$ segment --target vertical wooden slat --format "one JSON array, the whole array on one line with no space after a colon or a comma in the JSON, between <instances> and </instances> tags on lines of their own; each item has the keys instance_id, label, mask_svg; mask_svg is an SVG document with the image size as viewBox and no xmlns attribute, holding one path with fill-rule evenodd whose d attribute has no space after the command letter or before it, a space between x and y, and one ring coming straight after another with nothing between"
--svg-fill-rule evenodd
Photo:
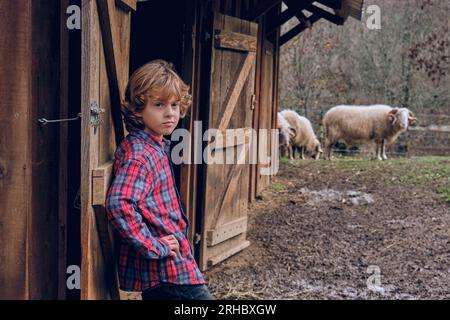
<instances>
[{"instance_id":1,"label":"vertical wooden slat","mask_svg":"<svg viewBox=\"0 0 450 320\"><path fill-rule=\"evenodd\" d=\"M115 5L112 1L104 0L97 0L102 38L106 60L106 64L108 71L108 77L110 89L112 117L114 123L116 138L116 144L119 145L124 136L124 129L120 109L120 104L123 98L125 89L122 79L124 79L125 71L123 68L123 63L120 58L121 57L120 42L120 35L118 31L118 19Z\"/></svg>"},{"instance_id":2,"label":"vertical wooden slat","mask_svg":"<svg viewBox=\"0 0 450 320\"><path fill-rule=\"evenodd\" d=\"M68 194L68 160L67 156L68 148L68 123L61 123L59 127L59 168L58 217L59 223L58 258L58 299L63 300L66 298L66 280L67 257L67 208L68 204L67 200ZM69 31L66 27L66 8L69 6L70 0L62 0L60 10L60 100L60 118L68 118L69 86Z\"/></svg>"},{"instance_id":3,"label":"vertical wooden slat","mask_svg":"<svg viewBox=\"0 0 450 320\"><path fill-rule=\"evenodd\" d=\"M17 1L1 0L0 5L0 29L5 30L14 30L14 32L3 32L0 44L0 71L2 75L9 75L0 77L0 121L2 125L2 134L0 140L0 202L3 208L0 221L0 299L28 299L27 256L28 252L27 243L27 228L29 221L31 194L31 129L30 125L31 93L31 30L32 26L31 1Z\"/></svg>"},{"instance_id":4,"label":"vertical wooden slat","mask_svg":"<svg viewBox=\"0 0 450 320\"><path fill-rule=\"evenodd\" d=\"M82 94L81 103L82 119L81 128L82 132L81 147L81 233L82 260L81 267L82 272L81 277L81 299L94 299L98 297L105 297L107 290L104 285L102 278L98 279L98 274L96 269L101 262L97 260L103 258L95 245L97 235L95 229L95 222L93 209L91 205L92 197L91 170L95 168L98 164L98 139L96 139L96 132L90 122L91 113L89 104L93 101L99 102L99 67L100 61L99 30L97 8L95 1L87 0L82 0Z\"/></svg>"}]
</instances>

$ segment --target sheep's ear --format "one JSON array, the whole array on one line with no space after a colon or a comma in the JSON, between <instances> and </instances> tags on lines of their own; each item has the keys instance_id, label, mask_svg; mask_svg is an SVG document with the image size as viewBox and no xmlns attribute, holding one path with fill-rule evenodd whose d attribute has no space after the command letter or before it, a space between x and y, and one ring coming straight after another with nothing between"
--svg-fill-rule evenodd
<instances>
[{"instance_id":1,"label":"sheep's ear","mask_svg":"<svg viewBox=\"0 0 450 320\"><path fill-rule=\"evenodd\" d=\"M297 132L295 128L291 127L289 128L290 132L290 136L291 138L295 136Z\"/></svg>"},{"instance_id":2,"label":"sheep's ear","mask_svg":"<svg viewBox=\"0 0 450 320\"><path fill-rule=\"evenodd\" d=\"M396 114L397 114L399 109L397 108L395 108L391 110L388 115L389 120L392 124L393 126L397 121Z\"/></svg>"},{"instance_id":3,"label":"sheep's ear","mask_svg":"<svg viewBox=\"0 0 450 320\"><path fill-rule=\"evenodd\" d=\"M394 115L398 113L399 109L397 108L393 108L389 113L389 114L393 114Z\"/></svg>"}]
</instances>

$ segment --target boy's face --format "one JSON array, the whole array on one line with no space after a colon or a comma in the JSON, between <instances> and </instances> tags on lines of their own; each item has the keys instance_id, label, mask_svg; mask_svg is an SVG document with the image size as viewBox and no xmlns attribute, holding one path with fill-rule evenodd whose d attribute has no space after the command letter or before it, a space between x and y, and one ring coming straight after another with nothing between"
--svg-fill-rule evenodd
<instances>
[{"instance_id":1,"label":"boy's face","mask_svg":"<svg viewBox=\"0 0 450 320\"><path fill-rule=\"evenodd\" d=\"M177 125L180 117L180 101L173 97L167 98L149 97L145 108L141 111L135 114L142 118L146 131L157 136L161 140L164 135L170 135Z\"/></svg>"}]
</instances>

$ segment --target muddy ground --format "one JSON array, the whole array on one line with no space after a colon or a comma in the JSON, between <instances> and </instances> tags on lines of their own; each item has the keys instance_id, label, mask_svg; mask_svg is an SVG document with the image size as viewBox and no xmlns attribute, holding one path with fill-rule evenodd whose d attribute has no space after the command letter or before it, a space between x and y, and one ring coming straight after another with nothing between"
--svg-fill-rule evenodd
<instances>
[{"instance_id":1,"label":"muddy ground","mask_svg":"<svg viewBox=\"0 0 450 320\"><path fill-rule=\"evenodd\" d=\"M395 159L383 162L349 158L341 158L331 162L323 161L289 161L282 158L279 174L273 178L272 184L251 206L249 213L249 223L248 238L251 242L251 246L205 273L211 291L221 299L450 299L450 157L426 157L409 159ZM352 200L355 194L364 196L361 202ZM347 190L360 192L347 194Z\"/></svg>"}]
</instances>

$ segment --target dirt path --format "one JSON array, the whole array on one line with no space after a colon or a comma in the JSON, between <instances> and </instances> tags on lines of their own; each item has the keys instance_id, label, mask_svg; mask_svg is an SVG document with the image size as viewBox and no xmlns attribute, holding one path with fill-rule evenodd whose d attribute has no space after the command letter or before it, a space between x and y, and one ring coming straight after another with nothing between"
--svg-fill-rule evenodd
<instances>
[{"instance_id":1,"label":"dirt path","mask_svg":"<svg viewBox=\"0 0 450 320\"><path fill-rule=\"evenodd\" d=\"M235 299L245 298L256 299L407 299L450 298L450 158L428 158L396 159L385 162L342 159L331 162L322 161L314 162L310 161L289 163L283 160L278 174L273 180L272 186L261 195L263 199L251 204L248 237L252 244L249 248L215 267L206 273L209 286L218 298ZM353 204L355 196L363 195L361 202ZM360 192L347 194L348 190ZM380 277L376 274L379 269Z\"/></svg>"}]
</instances>

